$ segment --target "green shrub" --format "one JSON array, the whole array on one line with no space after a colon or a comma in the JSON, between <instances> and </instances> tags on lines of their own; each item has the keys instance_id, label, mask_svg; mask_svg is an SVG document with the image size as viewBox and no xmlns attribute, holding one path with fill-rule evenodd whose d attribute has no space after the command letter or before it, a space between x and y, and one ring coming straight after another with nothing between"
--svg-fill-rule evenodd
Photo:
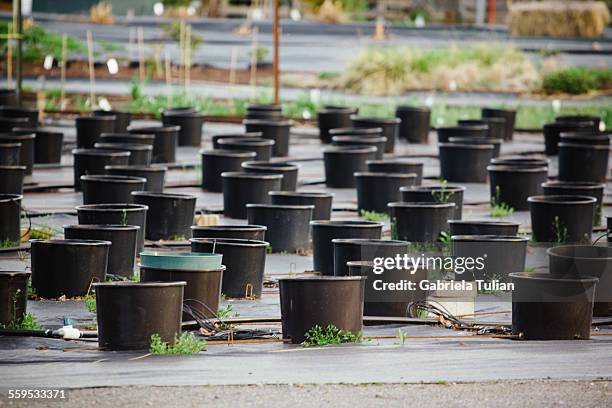
<instances>
[{"instance_id":1,"label":"green shrub","mask_svg":"<svg viewBox=\"0 0 612 408\"><path fill-rule=\"evenodd\" d=\"M612 69L604 69L577 67L554 71L545 75L542 82L542 88L545 92L550 94L557 93L582 94L595 90L606 90L612 88Z\"/></svg>"}]
</instances>

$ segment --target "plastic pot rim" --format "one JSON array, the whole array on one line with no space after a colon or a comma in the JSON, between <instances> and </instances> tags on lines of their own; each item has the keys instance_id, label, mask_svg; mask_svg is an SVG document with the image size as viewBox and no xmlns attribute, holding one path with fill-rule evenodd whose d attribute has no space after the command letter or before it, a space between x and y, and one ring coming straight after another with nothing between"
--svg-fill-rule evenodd
<instances>
[{"instance_id":1,"label":"plastic pot rim","mask_svg":"<svg viewBox=\"0 0 612 408\"><path fill-rule=\"evenodd\" d=\"M83 246L87 247L94 246L106 246L110 247L113 243L111 241L101 240L75 239L48 239L46 240L42 239L32 239L28 242L33 243L48 245L78 246Z\"/></svg>"},{"instance_id":2,"label":"plastic pot rim","mask_svg":"<svg viewBox=\"0 0 612 408\"><path fill-rule=\"evenodd\" d=\"M148 197L158 199L162 199L167 198L177 200L195 200L198 198L194 195L178 193L159 193L147 191L135 191L130 194L136 197Z\"/></svg>"},{"instance_id":3,"label":"plastic pot rim","mask_svg":"<svg viewBox=\"0 0 612 408\"><path fill-rule=\"evenodd\" d=\"M554 275L547 273L514 272L509 274L509 277L521 280L531 280L545 282L552 282L575 283L596 283L600 280L596 277L590 276L583 276L577 277L561 275L561 276Z\"/></svg>"},{"instance_id":4,"label":"plastic pot rim","mask_svg":"<svg viewBox=\"0 0 612 408\"><path fill-rule=\"evenodd\" d=\"M130 157L131 153L128 151L122 151L101 149L89 148L78 148L71 151L72 155L91 156L114 157Z\"/></svg>"},{"instance_id":5,"label":"plastic pot rim","mask_svg":"<svg viewBox=\"0 0 612 408\"><path fill-rule=\"evenodd\" d=\"M527 200L529 203L546 204L575 205L578 204L595 204L597 200L594 197L578 195L537 195L535 196L530 196Z\"/></svg>"},{"instance_id":6,"label":"plastic pot rim","mask_svg":"<svg viewBox=\"0 0 612 408\"><path fill-rule=\"evenodd\" d=\"M244 172L224 172L220 174L222 178L246 179L281 179L284 177L282 174L264 173L258 173L254 172L250 173Z\"/></svg>"},{"instance_id":7,"label":"plastic pot rim","mask_svg":"<svg viewBox=\"0 0 612 408\"><path fill-rule=\"evenodd\" d=\"M200 238L193 238L189 239L190 243L208 243L213 244L216 246L246 247L262 247L264 248L270 245L270 243L266 241L260 240L240 239L236 238L210 238L202 237Z\"/></svg>"},{"instance_id":8,"label":"plastic pot rim","mask_svg":"<svg viewBox=\"0 0 612 408\"><path fill-rule=\"evenodd\" d=\"M375 228L384 226L384 222L374 221L348 220L344 221L336 220L313 220L309 222L311 226L322 226L338 228L350 227L355 228Z\"/></svg>"},{"instance_id":9,"label":"plastic pot rim","mask_svg":"<svg viewBox=\"0 0 612 408\"><path fill-rule=\"evenodd\" d=\"M233 225L219 225L205 226L193 225L190 227L192 231L201 230L206 230L208 229L213 230L217 230L221 231L224 229L235 231L243 230L244 231L267 231L267 226L253 224L239 225L231 224Z\"/></svg>"},{"instance_id":10,"label":"plastic pot rim","mask_svg":"<svg viewBox=\"0 0 612 408\"><path fill-rule=\"evenodd\" d=\"M64 229L87 230L112 231L124 230L131 231L136 231L140 230L140 226L134 225L110 224L71 224L69 225L63 225L62 228Z\"/></svg>"},{"instance_id":11,"label":"plastic pot rim","mask_svg":"<svg viewBox=\"0 0 612 408\"><path fill-rule=\"evenodd\" d=\"M78 212L79 210L86 211L98 211L102 212L115 211L120 212L127 211L125 212L131 211L135 212L138 211L147 210L150 208L146 205L142 204L133 204L111 203L106 203L102 204L85 204L76 206L75 208Z\"/></svg>"},{"instance_id":12,"label":"plastic pot rim","mask_svg":"<svg viewBox=\"0 0 612 408\"><path fill-rule=\"evenodd\" d=\"M243 119L242 124L247 126L250 125L268 126L277 127L290 127L294 125L294 120L281 120L277 121L264 119Z\"/></svg>"},{"instance_id":13,"label":"plastic pot rim","mask_svg":"<svg viewBox=\"0 0 612 408\"><path fill-rule=\"evenodd\" d=\"M286 162L282 162L274 163L276 162L254 161L246 161L241 164L241 168L258 169L262 169L267 170L271 169L273 170L290 171L297 170L301 167L297 164L294 164Z\"/></svg>"},{"instance_id":14,"label":"plastic pot rim","mask_svg":"<svg viewBox=\"0 0 612 408\"><path fill-rule=\"evenodd\" d=\"M295 205L273 204L249 203L245 204L246 208L262 209L277 210L307 210L309 209L314 210L315 206L313 205Z\"/></svg>"},{"instance_id":15,"label":"plastic pot rim","mask_svg":"<svg viewBox=\"0 0 612 408\"><path fill-rule=\"evenodd\" d=\"M353 115L349 118L354 122L361 123L379 123L385 125L392 125L401 123L401 119L395 117L391 118L373 117L369 117ZM377 127L372 127L375 128Z\"/></svg>"},{"instance_id":16,"label":"plastic pot rim","mask_svg":"<svg viewBox=\"0 0 612 408\"><path fill-rule=\"evenodd\" d=\"M612 248L607 246L585 245L563 245L550 248L546 251L549 257L553 257L565 259L584 260L598 261L607 262L612 262ZM598 256L594 257L580 256L573 256L561 254L557 253L557 251L570 248L600 248L604 252L608 252L610 256Z\"/></svg>"},{"instance_id":17,"label":"plastic pot rim","mask_svg":"<svg viewBox=\"0 0 612 408\"><path fill-rule=\"evenodd\" d=\"M179 281L169 282L161 281L157 282L151 281L143 282L121 281L114 281L112 282L104 282L94 283L91 285L95 288L97 287L108 288L139 287L143 288L158 287L165 287L186 286L188 282L184 281Z\"/></svg>"},{"instance_id":18,"label":"plastic pot rim","mask_svg":"<svg viewBox=\"0 0 612 408\"><path fill-rule=\"evenodd\" d=\"M466 190L466 186L454 185L449 185L445 186L404 186L399 188L401 192L407 191L406 192L410 191L421 192L430 192L441 191L441 190L449 192L462 192Z\"/></svg>"},{"instance_id":19,"label":"plastic pot rim","mask_svg":"<svg viewBox=\"0 0 612 408\"><path fill-rule=\"evenodd\" d=\"M169 169L165 166L159 166L153 165L149 166L143 165L106 165L104 170L130 170L148 172L165 172Z\"/></svg>"},{"instance_id":20,"label":"plastic pot rim","mask_svg":"<svg viewBox=\"0 0 612 408\"><path fill-rule=\"evenodd\" d=\"M455 208L456 204L453 202L389 202L387 205L388 208Z\"/></svg>"},{"instance_id":21,"label":"plastic pot rim","mask_svg":"<svg viewBox=\"0 0 612 408\"><path fill-rule=\"evenodd\" d=\"M128 133L133 134L131 133L138 134L144 134L148 135L152 134L154 135L160 133L169 133L176 132L180 131L180 126L176 125L160 125L158 126L153 126L137 127L129 126L127 129Z\"/></svg>"},{"instance_id":22,"label":"plastic pot rim","mask_svg":"<svg viewBox=\"0 0 612 408\"><path fill-rule=\"evenodd\" d=\"M334 194L332 193L316 191L269 191L268 194L270 196L280 196L293 197L316 198L333 198Z\"/></svg>"},{"instance_id":23,"label":"plastic pot rim","mask_svg":"<svg viewBox=\"0 0 612 408\"><path fill-rule=\"evenodd\" d=\"M470 242L468 241L481 242L528 242L529 238L524 236L514 235L475 235L472 234L468 235L451 235L451 241Z\"/></svg>"},{"instance_id":24,"label":"plastic pot rim","mask_svg":"<svg viewBox=\"0 0 612 408\"><path fill-rule=\"evenodd\" d=\"M415 173L406 173L388 172L390 173L382 172L354 172L353 175L356 178L362 177L365 178L393 178L412 179L416 179L418 175Z\"/></svg>"},{"instance_id":25,"label":"plastic pot rim","mask_svg":"<svg viewBox=\"0 0 612 408\"><path fill-rule=\"evenodd\" d=\"M381 246L402 247L410 245L410 241L396 240L390 240L362 238L336 238L331 240L332 244L355 245L362 245L366 244L374 246Z\"/></svg>"},{"instance_id":26,"label":"plastic pot rim","mask_svg":"<svg viewBox=\"0 0 612 408\"><path fill-rule=\"evenodd\" d=\"M130 176L118 175L84 175L80 176L80 181L97 182L115 183L134 184L139 184L146 183L148 179L141 177Z\"/></svg>"}]
</instances>

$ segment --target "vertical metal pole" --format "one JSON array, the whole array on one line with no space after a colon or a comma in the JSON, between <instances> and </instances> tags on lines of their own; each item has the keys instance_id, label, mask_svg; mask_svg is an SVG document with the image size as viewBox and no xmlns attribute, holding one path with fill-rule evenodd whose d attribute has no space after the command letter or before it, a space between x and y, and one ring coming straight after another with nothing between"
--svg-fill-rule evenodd
<instances>
[{"instance_id":1,"label":"vertical metal pole","mask_svg":"<svg viewBox=\"0 0 612 408\"><path fill-rule=\"evenodd\" d=\"M92 33L89 29L87 32L88 62L89 71L90 87L90 107L93 111L96 105L95 82L94 64L93 45L93 38Z\"/></svg>"},{"instance_id":2,"label":"vertical metal pole","mask_svg":"<svg viewBox=\"0 0 612 408\"><path fill-rule=\"evenodd\" d=\"M274 23L273 27L274 45L273 76L274 74L274 104L279 104L279 0L274 0Z\"/></svg>"},{"instance_id":3,"label":"vertical metal pole","mask_svg":"<svg viewBox=\"0 0 612 408\"><path fill-rule=\"evenodd\" d=\"M67 35L63 33L62 38L62 42L61 63L60 72L61 76L60 95L60 110L64 110L65 104L65 93L66 71L67 49Z\"/></svg>"},{"instance_id":4,"label":"vertical metal pole","mask_svg":"<svg viewBox=\"0 0 612 408\"><path fill-rule=\"evenodd\" d=\"M22 44L23 26L23 22L21 6L21 0L13 0L14 19L15 29L17 36L16 63L16 68L17 100L18 106L21 106L22 100Z\"/></svg>"}]
</instances>

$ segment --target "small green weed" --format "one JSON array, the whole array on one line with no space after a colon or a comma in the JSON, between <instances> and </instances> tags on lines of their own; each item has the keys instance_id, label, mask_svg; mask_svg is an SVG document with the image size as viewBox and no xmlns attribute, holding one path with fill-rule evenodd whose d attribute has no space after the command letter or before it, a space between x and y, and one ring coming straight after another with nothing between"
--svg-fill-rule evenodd
<instances>
[{"instance_id":1,"label":"small green weed","mask_svg":"<svg viewBox=\"0 0 612 408\"><path fill-rule=\"evenodd\" d=\"M96 314L97 310L97 306L95 294L88 294L85 298L85 306L87 310L91 313Z\"/></svg>"},{"instance_id":2,"label":"small green weed","mask_svg":"<svg viewBox=\"0 0 612 408\"><path fill-rule=\"evenodd\" d=\"M183 332L179 338L175 338L175 343L171 345L166 342L162 341L158 334L152 334L150 341L150 346L149 353L157 355L189 355L198 353L205 349L206 341L199 339L191 332Z\"/></svg>"},{"instance_id":3,"label":"small green weed","mask_svg":"<svg viewBox=\"0 0 612 408\"><path fill-rule=\"evenodd\" d=\"M568 232L567 227L564 227L558 216L555 216L552 226L553 232L553 238L555 243L565 243L567 240L567 236Z\"/></svg>"},{"instance_id":4,"label":"small green weed","mask_svg":"<svg viewBox=\"0 0 612 408\"><path fill-rule=\"evenodd\" d=\"M388 219L389 217L387 213L382 212L370 211L362 209L359 213L360 216L368 221L384 221Z\"/></svg>"},{"instance_id":5,"label":"small green weed","mask_svg":"<svg viewBox=\"0 0 612 408\"><path fill-rule=\"evenodd\" d=\"M317 325L308 330L305 334L306 340L301 344L306 347L328 345L332 344L351 343L363 342L363 336L361 332L354 334L351 332L339 329L331 324L323 328Z\"/></svg>"},{"instance_id":6,"label":"small green weed","mask_svg":"<svg viewBox=\"0 0 612 408\"><path fill-rule=\"evenodd\" d=\"M496 192L494 197L491 197L490 206L490 213L491 217L498 218L504 217L513 214L514 209L505 203L501 202L500 197L500 190L499 186L496 186Z\"/></svg>"}]
</instances>

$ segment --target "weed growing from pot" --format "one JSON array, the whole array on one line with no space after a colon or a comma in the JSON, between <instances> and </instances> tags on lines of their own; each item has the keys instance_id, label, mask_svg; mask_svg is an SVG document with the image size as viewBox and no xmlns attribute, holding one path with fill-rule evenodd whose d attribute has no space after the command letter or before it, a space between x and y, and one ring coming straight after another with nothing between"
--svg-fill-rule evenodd
<instances>
[{"instance_id":1,"label":"weed growing from pot","mask_svg":"<svg viewBox=\"0 0 612 408\"><path fill-rule=\"evenodd\" d=\"M124 226L128 225L127 212L126 208L125 210L124 208L121 213L120 222L121 225Z\"/></svg>"},{"instance_id":2,"label":"weed growing from pot","mask_svg":"<svg viewBox=\"0 0 612 408\"><path fill-rule=\"evenodd\" d=\"M5 239L0 241L0 248L13 248L19 246L19 242L10 240L9 239Z\"/></svg>"},{"instance_id":3,"label":"weed growing from pot","mask_svg":"<svg viewBox=\"0 0 612 408\"><path fill-rule=\"evenodd\" d=\"M450 251L451 237L450 232L445 231L441 231L438 240L441 244L441 250L446 253Z\"/></svg>"},{"instance_id":4,"label":"weed growing from pot","mask_svg":"<svg viewBox=\"0 0 612 408\"><path fill-rule=\"evenodd\" d=\"M388 219L389 217L387 213L382 212L370 211L361 209L359 213L360 217L361 217L368 221L384 221Z\"/></svg>"},{"instance_id":5,"label":"weed growing from pot","mask_svg":"<svg viewBox=\"0 0 612 408\"><path fill-rule=\"evenodd\" d=\"M490 206L490 215L495 218L499 218L511 215L514 211L514 209L505 203L501 202L500 197L500 190L499 186L496 186L496 192L494 197L491 197Z\"/></svg>"},{"instance_id":6,"label":"weed growing from pot","mask_svg":"<svg viewBox=\"0 0 612 408\"><path fill-rule=\"evenodd\" d=\"M306 340L301 344L306 347L330 345L330 344L353 343L363 342L363 338L362 331L354 335L352 332L339 329L332 324L331 324L323 328L317 324L305 333Z\"/></svg>"},{"instance_id":7,"label":"weed growing from pot","mask_svg":"<svg viewBox=\"0 0 612 408\"><path fill-rule=\"evenodd\" d=\"M149 353L157 355L189 355L198 353L204 350L206 345L206 341L199 339L191 332L183 332L180 337L176 338L174 344L169 344L161 340L160 336L157 334L152 334L150 341L150 346Z\"/></svg>"},{"instance_id":8,"label":"weed growing from pot","mask_svg":"<svg viewBox=\"0 0 612 408\"><path fill-rule=\"evenodd\" d=\"M567 227L564 227L558 216L555 216L552 226L553 232L554 242L557 243L565 243L567 239Z\"/></svg>"},{"instance_id":9,"label":"weed growing from pot","mask_svg":"<svg viewBox=\"0 0 612 408\"><path fill-rule=\"evenodd\" d=\"M452 195L455 193L451 191L449 191L447 182L445 179L441 179L440 185L440 189L436 191L432 191L432 196L436 202L443 203L447 203Z\"/></svg>"},{"instance_id":10,"label":"weed growing from pot","mask_svg":"<svg viewBox=\"0 0 612 408\"><path fill-rule=\"evenodd\" d=\"M392 240L396 240L398 239L397 222L396 218L393 218L390 223L391 234L391 238Z\"/></svg>"}]
</instances>

